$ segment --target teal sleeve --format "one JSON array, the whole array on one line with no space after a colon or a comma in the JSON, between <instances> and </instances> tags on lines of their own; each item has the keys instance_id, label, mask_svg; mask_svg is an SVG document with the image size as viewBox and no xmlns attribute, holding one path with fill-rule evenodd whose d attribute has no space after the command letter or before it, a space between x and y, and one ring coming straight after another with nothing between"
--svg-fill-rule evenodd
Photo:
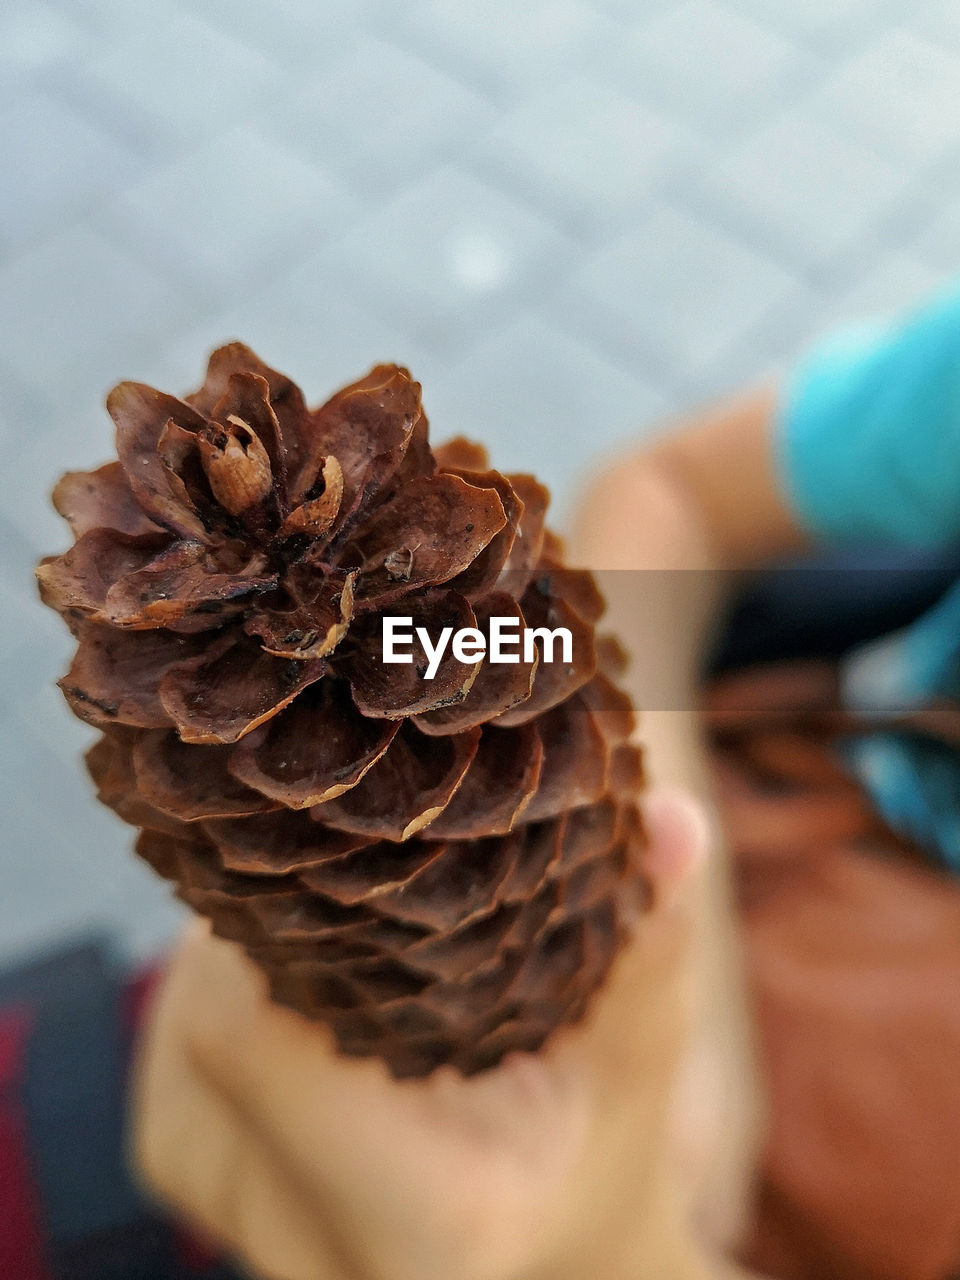
<instances>
[{"instance_id":1,"label":"teal sleeve","mask_svg":"<svg viewBox=\"0 0 960 1280\"><path fill-rule=\"evenodd\" d=\"M786 389L778 424L778 460L784 487L800 519L818 539L834 543L877 542L929 547L960 539L960 287L955 286L898 324L865 326L827 339L803 360Z\"/></svg>"}]
</instances>

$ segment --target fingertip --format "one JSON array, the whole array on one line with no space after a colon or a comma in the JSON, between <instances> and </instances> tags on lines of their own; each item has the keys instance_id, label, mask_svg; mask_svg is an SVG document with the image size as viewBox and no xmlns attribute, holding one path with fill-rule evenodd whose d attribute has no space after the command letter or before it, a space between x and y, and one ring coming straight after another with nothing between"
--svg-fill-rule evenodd
<instances>
[{"instance_id":1,"label":"fingertip","mask_svg":"<svg viewBox=\"0 0 960 1280\"><path fill-rule=\"evenodd\" d=\"M690 793L681 789L663 788L651 792L642 805L648 839L644 862L654 886L655 901L672 903L707 861L711 844L711 832L705 806Z\"/></svg>"}]
</instances>

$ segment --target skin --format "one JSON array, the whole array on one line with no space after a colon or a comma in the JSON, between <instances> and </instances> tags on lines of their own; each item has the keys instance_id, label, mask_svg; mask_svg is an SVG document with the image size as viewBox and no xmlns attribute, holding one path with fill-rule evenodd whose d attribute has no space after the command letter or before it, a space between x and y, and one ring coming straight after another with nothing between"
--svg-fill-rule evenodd
<instances>
[{"instance_id":1,"label":"skin","mask_svg":"<svg viewBox=\"0 0 960 1280\"><path fill-rule=\"evenodd\" d=\"M202 921L191 925L170 966L141 1047L131 1128L134 1155L148 1185L266 1280L628 1280L719 1280L743 1274L727 1259L748 1217L750 1182L762 1133L762 1117L722 846L703 779L693 699L697 661L721 597L719 570L745 567L804 541L777 489L771 441L772 396L762 391L683 426L652 446L613 464L590 484L573 536L573 559L601 570L609 624L636 657L629 680L640 706L655 680L658 707L645 714L643 734L653 786L645 805L654 903L582 1024L560 1030L538 1055L514 1055L496 1069L466 1081L445 1068L424 1081L393 1083L378 1062L339 1059L325 1030L268 1002L263 978L235 946L212 937ZM643 569L696 570L645 576Z\"/></svg>"}]
</instances>

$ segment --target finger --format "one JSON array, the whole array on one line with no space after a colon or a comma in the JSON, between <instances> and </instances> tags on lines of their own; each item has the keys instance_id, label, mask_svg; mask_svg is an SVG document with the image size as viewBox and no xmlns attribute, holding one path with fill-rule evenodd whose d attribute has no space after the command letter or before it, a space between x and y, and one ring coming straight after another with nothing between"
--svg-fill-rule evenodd
<instances>
[{"instance_id":1,"label":"finger","mask_svg":"<svg viewBox=\"0 0 960 1280\"><path fill-rule=\"evenodd\" d=\"M690 793L677 789L663 789L652 791L644 801L643 812L649 842L644 857L644 866L653 884L655 909L661 906L668 908L675 906L682 897L686 885L691 882L707 860L711 843L710 827L704 807Z\"/></svg>"},{"instance_id":2,"label":"finger","mask_svg":"<svg viewBox=\"0 0 960 1280\"><path fill-rule=\"evenodd\" d=\"M291 1180L283 1162L232 1107L226 1098L193 1069L172 1026L172 1009L162 994L151 1027L141 1048L135 1079L130 1137L135 1163L152 1192L197 1226L226 1252L239 1255L266 1280L317 1280L345 1274L326 1239L320 1207Z\"/></svg>"},{"instance_id":3,"label":"finger","mask_svg":"<svg viewBox=\"0 0 960 1280\"><path fill-rule=\"evenodd\" d=\"M230 1101L197 1075L195 1095L198 1103L198 1121L215 1104L239 1136L235 1152L236 1166L231 1179L223 1184L222 1218L228 1223L227 1236L233 1251L249 1264L259 1280L338 1280L357 1274L354 1260L339 1239L329 1214L312 1186L306 1186L292 1173L284 1154L250 1122L248 1115L232 1106Z\"/></svg>"},{"instance_id":4,"label":"finger","mask_svg":"<svg viewBox=\"0 0 960 1280\"><path fill-rule=\"evenodd\" d=\"M138 1052L131 1095L130 1140L134 1163L147 1186L156 1196L186 1212L219 1242L227 1242L229 1224L222 1220L223 1187L235 1166L237 1135L223 1108L215 1105L201 1115L194 1085L175 1026L176 986L169 973L154 1006ZM200 1153L192 1150L200 1134L203 1145Z\"/></svg>"}]
</instances>

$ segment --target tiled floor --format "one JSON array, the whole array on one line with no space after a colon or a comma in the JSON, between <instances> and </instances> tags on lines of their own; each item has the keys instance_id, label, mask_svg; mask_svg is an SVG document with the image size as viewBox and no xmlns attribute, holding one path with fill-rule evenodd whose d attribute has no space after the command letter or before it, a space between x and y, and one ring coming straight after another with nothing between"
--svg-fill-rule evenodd
<instances>
[{"instance_id":1,"label":"tiled floor","mask_svg":"<svg viewBox=\"0 0 960 1280\"><path fill-rule=\"evenodd\" d=\"M168 938L178 918L164 888L128 855L129 832L95 803L77 760L89 734L69 716L53 684L71 647L58 622L36 604L30 566L38 555L66 544L45 495L60 469L99 461L110 451L110 426L100 402L112 381L131 375L182 391L197 381L207 349L224 338L242 336L320 396L378 359L402 359L417 373L438 435L476 431L503 467L536 468L568 504L573 480L597 450L790 357L827 324L905 305L960 267L960 0L435 0L7 0L0 17L0 432L5 462L0 475L0 958L95 924L112 931L127 952L147 953Z\"/></svg>"}]
</instances>

